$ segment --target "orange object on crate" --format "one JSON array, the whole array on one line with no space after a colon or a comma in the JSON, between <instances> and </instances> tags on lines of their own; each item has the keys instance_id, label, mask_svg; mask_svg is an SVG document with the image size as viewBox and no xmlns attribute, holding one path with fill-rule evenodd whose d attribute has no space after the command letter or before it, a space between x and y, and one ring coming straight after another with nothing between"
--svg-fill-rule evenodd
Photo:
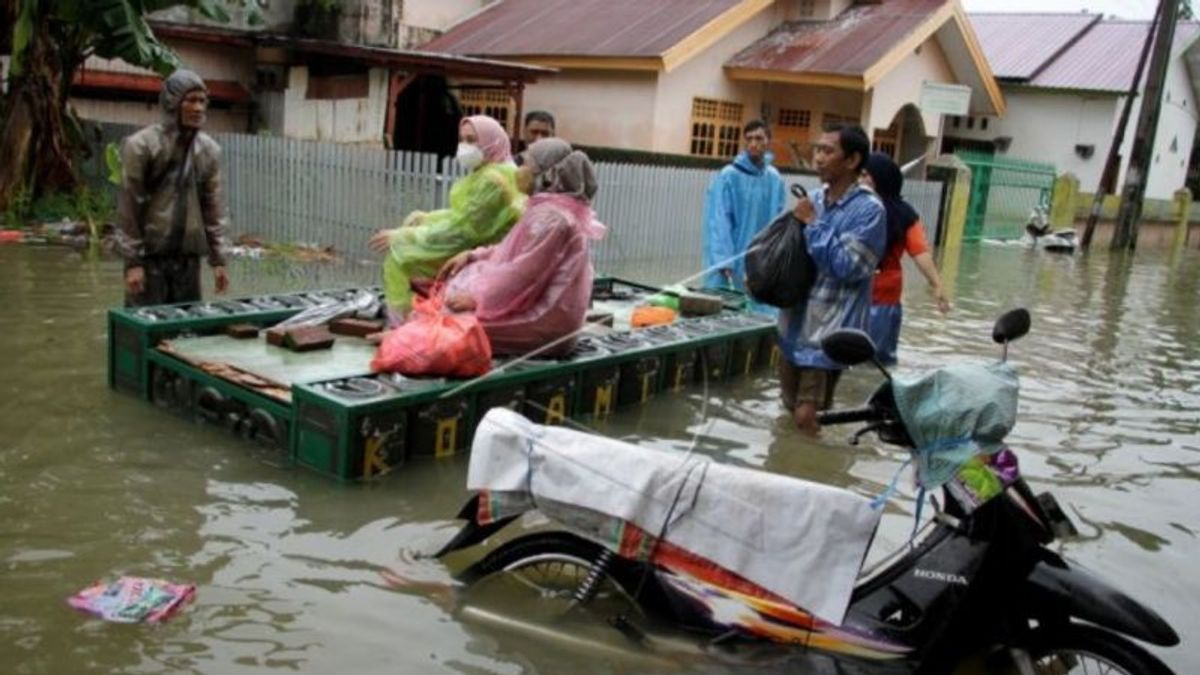
<instances>
[{"instance_id":1,"label":"orange object on crate","mask_svg":"<svg viewBox=\"0 0 1200 675\"><path fill-rule=\"evenodd\" d=\"M0 244L7 243L18 243L22 241L24 236L23 232L19 230L0 230Z\"/></svg>"},{"instance_id":2,"label":"orange object on crate","mask_svg":"<svg viewBox=\"0 0 1200 675\"><path fill-rule=\"evenodd\" d=\"M656 306L640 306L634 309L631 320L631 326L636 329L671 324L676 320L677 314L675 311L669 308Z\"/></svg>"}]
</instances>

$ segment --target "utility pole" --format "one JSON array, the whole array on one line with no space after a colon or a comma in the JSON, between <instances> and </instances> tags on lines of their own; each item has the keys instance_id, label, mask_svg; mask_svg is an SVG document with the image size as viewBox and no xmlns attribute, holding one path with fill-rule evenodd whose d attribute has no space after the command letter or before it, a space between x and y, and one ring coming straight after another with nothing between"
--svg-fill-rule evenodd
<instances>
[{"instance_id":1,"label":"utility pole","mask_svg":"<svg viewBox=\"0 0 1200 675\"><path fill-rule=\"evenodd\" d=\"M1172 53L1174 32L1181 0L1160 0L1158 12L1160 17L1146 88L1131 151L1130 162L1123 191L1119 214L1111 246L1112 250L1128 249L1133 250L1136 246L1139 224L1148 175L1154 152L1154 144L1166 73Z\"/></svg>"},{"instance_id":2,"label":"utility pole","mask_svg":"<svg viewBox=\"0 0 1200 675\"><path fill-rule=\"evenodd\" d=\"M1119 172L1119 158L1134 103L1138 100L1143 73L1153 44L1157 27L1161 19L1162 3L1160 2L1146 36L1139 59L1131 88L1127 94L1113 140L1108 153L1106 162L1097 187L1080 246L1085 252L1090 246L1102 209L1107 180L1111 176L1115 185L1115 179Z\"/></svg>"}]
</instances>

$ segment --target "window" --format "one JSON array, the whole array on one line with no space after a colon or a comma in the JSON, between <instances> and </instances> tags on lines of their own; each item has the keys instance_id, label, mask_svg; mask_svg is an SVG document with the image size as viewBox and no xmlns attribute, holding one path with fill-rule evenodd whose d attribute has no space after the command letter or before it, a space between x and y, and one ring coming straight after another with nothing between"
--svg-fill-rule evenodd
<instances>
[{"instance_id":1,"label":"window","mask_svg":"<svg viewBox=\"0 0 1200 675\"><path fill-rule=\"evenodd\" d=\"M896 155L896 146L895 139L887 138L876 138L873 143L872 151L877 152L884 153L894 158Z\"/></svg>"},{"instance_id":2,"label":"window","mask_svg":"<svg viewBox=\"0 0 1200 675\"><path fill-rule=\"evenodd\" d=\"M987 130L989 125L989 118L983 117L980 121L980 130Z\"/></svg>"},{"instance_id":3,"label":"window","mask_svg":"<svg viewBox=\"0 0 1200 675\"><path fill-rule=\"evenodd\" d=\"M510 134L512 130L510 123L514 106L512 98L507 91L498 89L464 88L458 96L464 117L474 115L487 115L498 121Z\"/></svg>"},{"instance_id":4,"label":"window","mask_svg":"<svg viewBox=\"0 0 1200 675\"><path fill-rule=\"evenodd\" d=\"M959 116L955 116L951 119L953 119L953 127L956 128L960 128L961 126L962 118Z\"/></svg>"},{"instance_id":5,"label":"window","mask_svg":"<svg viewBox=\"0 0 1200 675\"><path fill-rule=\"evenodd\" d=\"M691 155L731 158L737 154L742 133L742 125L744 107L741 103L702 98L693 98L691 128Z\"/></svg>"},{"instance_id":6,"label":"window","mask_svg":"<svg viewBox=\"0 0 1200 675\"><path fill-rule=\"evenodd\" d=\"M968 117L967 120L967 129L974 129L975 127L975 118L973 117Z\"/></svg>"},{"instance_id":7,"label":"window","mask_svg":"<svg viewBox=\"0 0 1200 675\"><path fill-rule=\"evenodd\" d=\"M799 15L802 17L812 17L815 12L815 0L799 0Z\"/></svg>"},{"instance_id":8,"label":"window","mask_svg":"<svg viewBox=\"0 0 1200 675\"><path fill-rule=\"evenodd\" d=\"M811 124L811 114L809 110L787 109L780 108L777 126L781 128L808 129Z\"/></svg>"},{"instance_id":9,"label":"window","mask_svg":"<svg viewBox=\"0 0 1200 675\"><path fill-rule=\"evenodd\" d=\"M872 146L872 151L885 153L895 158L899 139L899 127L894 123L887 129L876 129L873 135Z\"/></svg>"}]
</instances>

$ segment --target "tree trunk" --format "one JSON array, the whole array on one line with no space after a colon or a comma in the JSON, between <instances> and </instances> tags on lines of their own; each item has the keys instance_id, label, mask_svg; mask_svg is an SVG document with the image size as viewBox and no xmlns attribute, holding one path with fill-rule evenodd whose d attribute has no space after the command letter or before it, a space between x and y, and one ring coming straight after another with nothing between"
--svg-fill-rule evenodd
<instances>
[{"instance_id":1,"label":"tree trunk","mask_svg":"<svg viewBox=\"0 0 1200 675\"><path fill-rule=\"evenodd\" d=\"M56 42L44 22L26 52L23 73L10 81L2 127L0 131L0 146L8 151L8 159L0 164L0 211L7 210L18 193L37 195L49 190L70 190L79 182L72 163L72 142L66 125L67 101L71 73L66 72L65 64L75 62L68 55L56 52Z\"/></svg>"}]
</instances>

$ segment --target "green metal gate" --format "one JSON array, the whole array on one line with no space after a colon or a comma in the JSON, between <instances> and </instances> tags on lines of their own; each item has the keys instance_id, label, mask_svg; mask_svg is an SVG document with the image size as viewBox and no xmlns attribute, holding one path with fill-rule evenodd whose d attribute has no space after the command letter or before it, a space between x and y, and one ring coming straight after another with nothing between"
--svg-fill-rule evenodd
<instances>
[{"instance_id":1,"label":"green metal gate","mask_svg":"<svg viewBox=\"0 0 1200 675\"><path fill-rule=\"evenodd\" d=\"M1033 209L1040 205L1048 208L1056 176L1055 165L1002 157L980 152L962 151L955 154L970 167L972 178L971 193L964 235L964 241L977 241L981 239L1011 239L1020 237Z\"/></svg>"}]
</instances>

